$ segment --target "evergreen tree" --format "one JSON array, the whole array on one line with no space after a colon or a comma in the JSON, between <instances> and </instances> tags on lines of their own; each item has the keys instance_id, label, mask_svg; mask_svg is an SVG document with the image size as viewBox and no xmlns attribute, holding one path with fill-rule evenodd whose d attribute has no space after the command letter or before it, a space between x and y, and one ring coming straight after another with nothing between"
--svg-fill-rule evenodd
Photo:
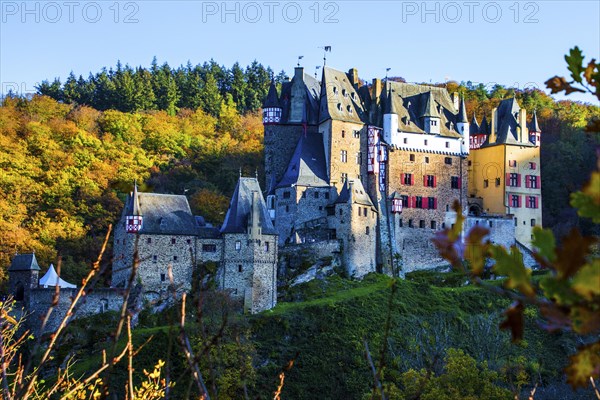
<instances>
[{"instance_id":1,"label":"evergreen tree","mask_svg":"<svg viewBox=\"0 0 600 400\"><path fill-rule=\"evenodd\" d=\"M234 102L237 104L237 108L239 112L243 112L247 111L246 104L247 88L247 84L244 72L237 61L233 66L230 73L231 79L231 83L229 91L230 92Z\"/></svg>"},{"instance_id":2,"label":"evergreen tree","mask_svg":"<svg viewBox=\"0 0 600 400\"><path fill-rule=\"evenodd\" d=\"M43 82L36 87L37 92L41 95L48 96L58 101L61 101L63 96L61 87L61 83L59 79L55 77L55 80L51 83L47 80L41 81Z\"/></svg>"},{"instance_id":3,"label":"evergreen tree","mask_svg":"<svg viewBox=\"0 0 600 400\"><path fill-rule=\"evenodd\" d=\"M205 80L201 91L202 107L205 112L215 117L218 117L220 112L221 107L221 103L223 99L219 91L215 77L210 73L208 73Z\"/></svg>"}]
</instances>

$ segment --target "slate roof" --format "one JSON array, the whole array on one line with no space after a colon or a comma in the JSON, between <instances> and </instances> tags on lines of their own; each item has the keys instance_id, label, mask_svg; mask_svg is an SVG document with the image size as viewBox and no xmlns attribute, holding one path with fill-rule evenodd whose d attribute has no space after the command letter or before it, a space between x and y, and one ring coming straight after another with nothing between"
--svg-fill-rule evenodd
<instances>
[{"instance_id":1,"label":"slate roof","mask_svg":"<svg viewBox=\"0 0 600 400\"><path fill-rule=\"evenodd\" d=\"M375 208L371 199L369 195L362 184L361 180L352 181L352 203L354 203L369 206ZM346 181L338 197L335 202L335 204L348 203L350 199L350 188L349 181Z\"/></svg>"},{"instance_id":2,"label":"slate roof","mask_svg":"<svg viewBox=\"0 0 600 400\"><path fill-rule=\"evenodd\" d=\"M481 123L481 124L479 128L479 134L489 135L490 131L489 125L487 121L485 114L484 116Z\"/></svg>"},{"instance_id":3,"label":"slate roof","mask_svg":"<svg viewBox=\"0 0 600 400\"><path fill-rule=\"evenodd\" d=\"M469 123L468 122L465 101L464 102L464 97L461 97L460 101L459 110L457 117L457 122Z\"/></svg>"},{"instance_id":4,"label":"slate roof","mask_svg":"<svg viewBox=\"0 0 600 400\"><path fill-rule=\"evenodd\" d=\"M534 109L532 120L529 127L529 131L532 132L541 132L541 130L539 126L537 118L537 114L535 110Z\"/></svg>"},{"instance_id":5,"label":"slate roof","mask_svg":"<svg viewBox=\"0 0 600 400\"><path fill-rule=\"evenodd\" d=\"M496 133L496 144L504 143L509 144L520 144L518 138L517 127L519 126L517 118L520 108L515 98L513 98L502 100L499 105L497 111L497 122L498 130Z\"/></svg>"},{"instance_id":6,"label":"slate roof","mask_svg":"<svg viewBox=\"0 0 600 400\"><path fill-rule=\"evenodd\" d=\"M263 234L273 235L277 234L268 214L265 202L261 192L260 186L256 178L240 177L237 185L231 199L230 205L223 224L221 228L221 233L247 233L248 223L252 210L252 193L257 191L259 202L260 225Z\"/></svg>"},{"instance_id":7,"label":"slate roof","mask_svg":"<svg viewBox=\"0 0 600 400\"><path fill-rule=\"evenodd\" d=\"M476 118L475 112L474 114L473 112L473 117L471 122L470 124L469 131L470 135L477 134L481 133L480 132L480 126Z\"/></svg>"},{"instance_id":8,"label":"slate roof","mask_svg":"<svg viewBox=\"0 0 600 400\"><path fill-rule=\"evenodd\" d=\"M126 206L124 211L125 215L141 215L143 219L142 227L139 234L186 235L197 235L198 229L195 218L192 214L186 197L182 195L176 195L149 193L139 193L135 188L134 191L128 198ZM138 213L134 214L134 210L137 206Z\"/></svg>"},{"instance_id":9,"label":"slate roof","mask_svg":"<svg viewBox=\"0 0 600 400\"><path fill-rule=\"evenodd\" d=\"M453 102L445 88L436 87L400 82L390 81L391 91L382 91L381 102L393 101L393 104L388 106L393 108L398 116L399 130L405 132L426 134L423 124L425 114L439 117L441 122L440 131L440 136L456 138L462 137L456 129L457 116L458 112L455 110ZM391 99L386 99L391 94Z\"/></svg>"},{"instance_id":10,"label":"slate roof","mask_svg":"<svg viewBox=\"0 0 600 400\"><path fill-rule=\"evenodd\" d=\"M303 85L306 92L305 113L305 122L311 125L314 125L318 123L319 108L319 98L321 90L320 83L319 81L309 74L303 73L303 78L300 84ZM281 123L287 123L289 119L291 100L292 85L295 83L296 77L291 80L282 84L281 94L279 100L280 107L282 108L282 116Z\"/></svg>"},{"instance_id":11,"label":"slate roof","mask_svg":"<svg viewBox=\"0 0 600 400\"><path fill-rule=\"evenodd\" d=\"M367 122L368 115L365 111L364 105L358 91L354 86L345 72L340 71L327 67L323 67L320 97L320 114L319 123L330 119L360 123Z\"/></svg>"},{"instance_id":12,"label":"slate roof","mask_svg":"<svg viewBox=\"0 0 600 400\"><path fill-rule=\"evenodd\" d=\"M272 81L270 86L269 89L267 96L263 105L263 108L281 108L280 103L278 97L277 90L274 82Z\"/></svg>"},{"instance_id":13,"label":"slate roof","mask_svg":"<svg viewBox=\"0 0 600 400\"><path fill-rule=\"evenodd\" d=\"M307 133L306 135L302 135L299 140L295 151L285 172L280 182L276 187L287 187L293 185L319 187L324 187L329 186L325 161L323 141L320 133Z\"/></svg>"},{"instance_id":14,"label":"slate roof","mask_svg":"<svg viewBox=\"0 0 600 400\"><path fill-rule=\"evenodd\" d=\"M37 260L34 253L30 253L28 254L18 254L14 257L8 270L9 272L16 271L40 270Z\"/></svg>"}]
</instances>

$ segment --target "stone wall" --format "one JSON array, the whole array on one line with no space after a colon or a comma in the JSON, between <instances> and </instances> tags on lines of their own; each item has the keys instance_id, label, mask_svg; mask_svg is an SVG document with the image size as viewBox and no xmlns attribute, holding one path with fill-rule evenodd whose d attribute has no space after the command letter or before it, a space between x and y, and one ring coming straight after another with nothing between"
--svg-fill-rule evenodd
<instances>
[{"instance_id":1,"label":"stone wall","mask_svg":"<svg viewBox=\"0 0 600 400\"><path fill-rule=\"evenodd\" d=\"M86 295L81 297L76 307L75 312L71 319L75 319L93 315L108 311L120 311L123 303L123 290L108 288L99 288L87 292ZM28 304L28 311L30 314L27 319L28 325L33 332L39 334L41 329L42 321L52 303L55 293L54 288L37 288L31 290L30 300ZM77 293L79 289L61 289L58 303L53 310L44 329L44 333L55 331L71 306L72 300Z\"/></svg>"},{"instance_id":2,"label":"stone wall","mask_svg":"<svg viewBox=\"0 0 600 400\"><path fill-rule=\"evenodd\" d=\"M431 269L449 264L440 257L438 252L431 240L435 234L435 230L429 229L408 228L404 227L399 229L397 224L394 232L394 236L396 247L401 257L402 272L405 273L411 272L416 270Z\"/></svg>"},{"instance_id":3,"label":"stone wall","mask_svg":"<svg viewBox=\"0 0 600 400\"><path fill-rule=\"evenodd\" d=\"M220 263L223 257L223 240L220 238L214 239L202 238L198 238L196 244L196 259L198 263L205 262L215 262Z\"/></svg>"},{"instance_id":4,"label":"stone wall","mask_svg":"<svg viewBox=\"0 0 600 400\"><path fill-rule=\"evenodd\" d=\"M322 123L319 129L324 138L326 158L328 165L328 170L331 184L335 186L340 191L343 185L342 173L350 180L360 179L366 188L366 173L367 155L366 126L362 124L332 120ZM345 151L345 162L342 158L342 151ZM358 137L354 136L356 130Z\"/></svg>"},{"instance_id":5,"label":"stone wall","mask_svg":"<svg viewBox=\"0 0 600 400\"><path fill-rule=\"evenodd\" d=\"M513 219L509 217L487 216L468 216L465 221L464 229L466 233L475 226L482 226L490 231L486 238L495 244L501 245L508 249L515 244L515 227Z\"/></svg>"}]
</instances>

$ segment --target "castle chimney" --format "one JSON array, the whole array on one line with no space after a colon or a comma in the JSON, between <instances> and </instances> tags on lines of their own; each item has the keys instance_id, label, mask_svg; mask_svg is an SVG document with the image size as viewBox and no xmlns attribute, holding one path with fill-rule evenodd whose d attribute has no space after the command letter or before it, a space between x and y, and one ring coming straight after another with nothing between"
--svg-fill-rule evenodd
<instances>
[{"instance_id":1,"label":"castle chimney","mask_svg":"<svg viewBox=\"0 0 600 400\"><path fill-rule=\"evenodd\" d=\"M519 129L519 141L522 143L529 143L529 135L527 126L526 115L526 111L523 107L519 111L518 117Z\"/></svg>"},{"instance_id":2,"label":"castle chimney","mask_svg":"<svg viewBox=\"0 0 600 400\"><path fill-rule=\"evenodd\" d=\"M351 68L348 72L348 77L352 85L356 87L359 85L360 81L358 76L358 72L356 68Z\"/></svg>"},{"instance_id":3,"label":"castle chimney","mask_svg":"<svg viewBox=\"0 0 600 400\"><path fill-rule=\"evenodd\" d=\"M303 119L306 114L305 105L306 107L306 92L305 88L303 67L295 67L295 73L292 81L291 94L290 114L287 122L294 123L299 123L303 122Z\"/></svg>"},{"instance_id":4,"label":"castle chimney","mask_svg":"<svg viewBox=\"0 0 600 400\"><path fill-rule=\"evenodd\" d=\"M250 235L250 239L259 239L260 233L260 209L259 211L260 206L258 198L258 192L254 191L252 193L252 201L251 222Z\"/></svg>"},{"instance_id":5,"label":"castle chimney","mask_svg":"<svg viewBox=\"0 0 600 400\"><path fill-rule=\"evenodd\" d=\"M374 103L378 103L382 90L382 81L379 79L375 78L372 82L371 95L374 102Z\"/></svg>"},{"instance_id":6,"label":"castle chimney","mask_svg":"<svg viewBox=\"0 0 600 400\"><path fill-rule=\"evenodd\" d=\"M353 181L348 181L349 198L350 199L348 200L351 206L353 203Z\"/></svg>"},{"instance_id":7,"label":"castle chimney","mask_svg":"<svg viewBox=\"0 0 600 400\"><path fill-rule=\"evenodd\" d=\"M490 132L490 134L489 143L492 144L496 142L497 124L497 108L493 108L491 115Z\"/></svg>"}]
</instances>

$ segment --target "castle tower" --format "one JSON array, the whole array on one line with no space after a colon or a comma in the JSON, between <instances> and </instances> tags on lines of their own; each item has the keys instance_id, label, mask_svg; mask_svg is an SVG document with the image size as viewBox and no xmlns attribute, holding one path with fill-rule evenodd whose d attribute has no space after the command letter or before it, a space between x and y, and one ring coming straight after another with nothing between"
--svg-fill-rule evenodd
<instances>
[{"instance_id":1,"label":"castle tower","mask_svg":"<svg viewBox=\"0 0 600 400\"><path fill-rule=\"evenodd\" d=\"M463 96L460 100L459 110L457 118L457 130L463 137L461 145L461 154L468 154L470 147L470 126L467 118L466 105Z\"/></svg>"},{"instance_id":2,"label":"castle tower","mask_svg":"<svg viewBox=\"0 0 600 400\"><path fill-rule=\"evenodd\" d=\"M441 119L436 107L435 102L432 97L431 92L427 92L427 97L425 105L423 112L421 116L424 120L424 129L426 133L431 134L439 134L441 126Z\"/></svg>"},{"instance_id":3,"label":"castle tower","mask_svg":"<svg viewBox=\"0 0 600 400\"><path fill-rule=\"evenodd\" d=\"M393 91L391 85L389 85L383 117L383 129L384 139L387 143L391 144L396 142L395 137L398 133L398 115L395 104L393 96Z\"/></svg>"},{"instance_id":4,"label":"castle tower","mask_svg":"<svg viewBox=\"0 0 600 400\"><path fill-rule=\"evenodd\" d=\"M282 114L282 108L279 101L276 87L274 81L272 81L269 89L267 97L263 106L263 124L276 124L280 123Z\"/></svg>"},{"instance_id":5,"label":"castle tower","mask_svg":"<svg viewBox=\"0 0 600 400\"><path fill-rule=\"evenodd\" d=\"M9 293L13 296L16 301L22 301L24 305L29 305L30 290L38 287L38 281L40 268L38 264L34 253L28 254L16 254L8 270L9 276Z\"/></svg>"},{"instance_id":6,"label":"castle tower","mask_svg":"<svg viewBox=\"0 0 600 400\"><path fill-rule=\"evenodd\" d=\"M219 270L218 283L221 289L229 290L232 297L243 302L244 309L251 313L257 313L274 307L277 299L277 235L272 223L257 179L253 178L240 177L223 224L221 230L224 242L224 256Z\"/></svg>"}]
</instances>

